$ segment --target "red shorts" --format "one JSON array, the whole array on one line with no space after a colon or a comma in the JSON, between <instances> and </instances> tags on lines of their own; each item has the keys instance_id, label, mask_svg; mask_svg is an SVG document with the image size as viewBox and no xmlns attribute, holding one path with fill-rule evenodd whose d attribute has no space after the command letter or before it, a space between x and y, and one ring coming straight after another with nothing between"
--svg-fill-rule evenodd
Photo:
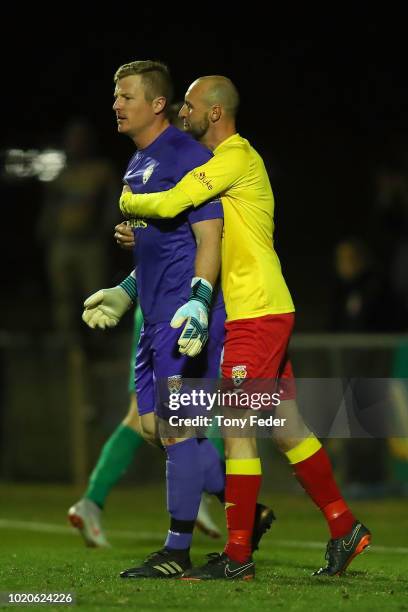
<instances>
[{"instance_id":1,"label":"red shorts","mask_svg":"<svg viewBox=\"0 0 408 612\"><path fill-rule=\"evenodd\" d=\"M243 382L247 379L278 379L282 381L282 387L281 399L294 399L296 394L292 366L287 354L288 345L293 330L295 317L293 312L284 314L270 315L248 319L234 320L225 324L226 332L224 347L224 353L222 365L222 376L226 379L233 379L235 384Z\"/></svg>"}]
</instances>

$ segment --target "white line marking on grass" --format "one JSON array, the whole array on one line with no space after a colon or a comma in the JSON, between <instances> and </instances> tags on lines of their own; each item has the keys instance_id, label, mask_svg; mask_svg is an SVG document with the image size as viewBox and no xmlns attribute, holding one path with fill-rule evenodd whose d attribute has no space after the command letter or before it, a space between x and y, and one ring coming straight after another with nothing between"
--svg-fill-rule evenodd
<instances>
[{"instance_id":1,"label":"white line marking on grass","mask_svg":"<svg viewBox=\"0 0 408 612\"><path fill-rule=\"evenodd\" d=\"M4 519L0 519L0 528L7 529L11 529L38 532L59 533L64 534L72 530L68 527L54 524L26 521L12 520Z\"/></svg>"},{"instance_id":2,"label":"white line marking on grass","mask_svg":"<svg viewBox=\"0 0 408 612\"><path fill-rule=\"evenodd\" d=\"M0 519L0 529L10 529L37 532L60 534L74 534L77 530L73 527L40 522ZM139 531L108 530L108 535L119 539L152 540L162 539L162 535L157 532ZM278 540L273 540L273 544L286 548L313 549L321 549L326 546L326 542L316 541ZM396 554L408 554L408 547L394 547L390 546L372 545L370 550L376 552Z\"/></svg>"},{"instance_id":3,"label":"white line marking on grass","mask_svg":"<svg viewBox=\"0 0 408 612\"><path fill-rule=\"evenodd\" d=\"M0 529L10 529L37 532L60 534L76 534L77 530L73 527L54 524L30 521L24 521L4 519L0 519ZM148 539L157 539L163 537L157 532L150 532L144 531L136 532L117 530L109 530L109 534L116 538L125 539L129 539L129 538L141 540Z\"/></svg>"}]
</instances>

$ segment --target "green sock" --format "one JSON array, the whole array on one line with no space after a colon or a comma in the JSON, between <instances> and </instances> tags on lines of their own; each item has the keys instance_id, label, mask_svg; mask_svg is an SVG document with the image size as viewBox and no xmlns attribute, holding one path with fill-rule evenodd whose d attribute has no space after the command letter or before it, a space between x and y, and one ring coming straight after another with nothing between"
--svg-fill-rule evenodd
<instances>
[{"instance_id":1,"label":"green sock","mask_svg":"<svg viewBox=\"0 0 408 612\"><path fill-rule=\"evenodd\" d=\"M91 500L102 508L107 497L111 489L117 482L127 469L134 457L136 451L144 441L142 437L131 428L124 425L120 424L107 441L102 450L97 463L90 477L87 489L85 493L85 497Z\"/></svg>"},{"instance_id":2,"label":"green sock","mask_svg":"<svg viewBox=\"0 0 408 612\"><path fill-rule=\"evenodd\" d=\"M224 441L221 436L221 432L219 426L214 421L207 432L207 436L209 440L216 449L219 455L221 460L225 460L224 451Z\"/></svg>"},{"instance_id":3,"label":"green sock","mask_svg":"<svg viewBox=\"0 0 408 612\"><path fill-rule=\"evenodd\" d=\"M224 453L224 442L223 438L208 438L211 443L216 449L222 461L225 458Z\"/></svg>"}]
</instances>

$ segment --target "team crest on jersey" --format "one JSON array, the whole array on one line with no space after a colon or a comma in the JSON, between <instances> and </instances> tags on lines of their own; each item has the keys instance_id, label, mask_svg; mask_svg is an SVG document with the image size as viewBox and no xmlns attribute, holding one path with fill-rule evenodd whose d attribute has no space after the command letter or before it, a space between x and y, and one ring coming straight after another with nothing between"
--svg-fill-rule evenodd
<instances>
[{"instance_id":1,"label":"team crest on jersey","mask_svg":"<svg viewBox=\"0 0 408 612\"><path fill-rule=\"evenodd\" d=\"M246 365L238 365L232 367L232 378L235 386L237 386L241 385L243 381L247 378L247 369Z\"/></svg>"},{"instance_id":2,"label":"team crest on jersey","mask_svg":"<svg viewBox=\"0 0 408 612\"><path fill-rule=\"evenodd\" d=\"M168 389L170 393L179 393L182 387L183 382L182 377L182 375L176 375L172 376L168 376Z\"/></svg>"},{"instance_id":3,"label":"team crest on jersey","mask_svg":"<svg viewBox=\"0 0 408 612\"><path fill-rule=\"evenodd\" d=\"M151 176L155 167L155 164L153 163L146 168L143 173L142 180L143 184L146 184L149 179Z\"/></svg>"}]
</instances>

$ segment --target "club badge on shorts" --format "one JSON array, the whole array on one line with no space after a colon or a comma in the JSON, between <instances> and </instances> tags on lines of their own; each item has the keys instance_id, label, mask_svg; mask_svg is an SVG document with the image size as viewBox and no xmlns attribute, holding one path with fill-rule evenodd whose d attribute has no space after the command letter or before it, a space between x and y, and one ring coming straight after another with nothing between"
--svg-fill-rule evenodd
<instances>
[{"instance_id":1,"label":"club badge on shorts","mask_svg":"<svg viewBox=\"0 0 408 612\"><path fill-rule=\"evenodd\" d=\"M232 367L232 379L234 383L235 386L238 386L242 384L242 382L246 379L248 374L247 371L246 365L238 365Z\"/></svg>"},{"instance_id":2,"label":"club badge on shorts","mask_svg":"<svg viewBox=\"0 0 408 612\"><path fill-rule=\"evenodd\" d=\"M182 375L175 375L173 376L169 376L168 379L168 389L170 393L179 393L182 387L183 382Z\"/></svg>"}]
</instances>

